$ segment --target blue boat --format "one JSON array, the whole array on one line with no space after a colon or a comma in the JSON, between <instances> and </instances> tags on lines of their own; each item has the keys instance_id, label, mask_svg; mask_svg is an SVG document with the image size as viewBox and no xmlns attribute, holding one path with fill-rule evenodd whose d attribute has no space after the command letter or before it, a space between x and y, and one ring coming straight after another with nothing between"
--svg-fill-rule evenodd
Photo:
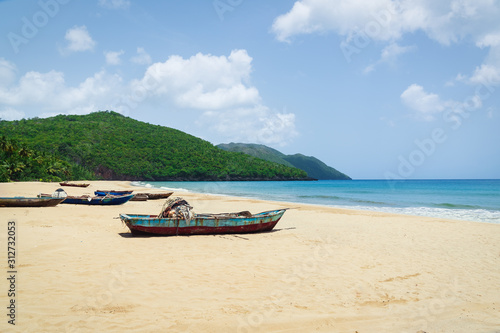
<instances>
[{"instance_id":1,"label":"blue boat","mask_svg":"<svg viewBox=\"0 0 500 333\"><path fill-rule=\"evenodd\" d=\"M88 196L69 196L61 203L67 204L71 204L94 205L120 205L125 203L135 196L132 193L127 195L115 196L96 196L92 197Z\"/></svg>"},{"instance_id":2,"label":"blue boat","mask_svg":"<svg viewBox=\"0 0 500 333\"><path fill-rule=\"evenodd\" d=\"M253 233L269 231L273 229L287 209L281 209L254 214L247 212L219 214L196 214L191 218L166 218L155 215L120 214L120 218L127 226L133 235L151 234L171 236L176 235L202 235L223 234L246 233Z\"/></svg>"}]
</instances>

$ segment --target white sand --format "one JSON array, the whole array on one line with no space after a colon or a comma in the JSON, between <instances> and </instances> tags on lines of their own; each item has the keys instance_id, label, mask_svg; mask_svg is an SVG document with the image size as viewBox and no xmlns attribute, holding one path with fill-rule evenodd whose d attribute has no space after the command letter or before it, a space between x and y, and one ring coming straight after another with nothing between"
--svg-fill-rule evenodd
<instances>
[{"instance_id":1,"label":"white sand","mask_svg":"<svg viewBox=\"0 0 500 333\"><path fill-rule=\"evenodd\" d=\"M133 237L117 217L119 213L158 214L164 201L131 202L118 206L100 207L62 204L51 208L0 208L0 259L4 273L0 284L1 332L315 332L475 332L500 332L500 225L405 216L313 206L184 193L173 193L184 197L199 212L224 212L248 210L254 213L275 208L296 207L286 213L273 232L257 234L175 237ZM16 326L8 324L8 307L7 221L16 221ZM52 193L59 184L35 183L0 183L0 196L36 196L39 192ZM89 188L64 188L71 195L90 193L97 189L132 189L138 192L158 191L130 186L128 182L92 182Z\"/></svg>"}]
</instances>

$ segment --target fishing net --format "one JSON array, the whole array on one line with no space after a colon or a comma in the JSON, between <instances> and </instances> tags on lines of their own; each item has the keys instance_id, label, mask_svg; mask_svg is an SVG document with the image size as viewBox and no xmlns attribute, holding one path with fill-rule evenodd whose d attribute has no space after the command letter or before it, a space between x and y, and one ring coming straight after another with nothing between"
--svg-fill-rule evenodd
<instances>
[{"instance_id":1,"label":"fishing net","mask_svg":"<svg viewBox=\"0 0 500 333\"><path fill-rule=\"evenodd\" d=\"M161 211L158 217L164 218L185 219L188 225L194 216L193 207L191 207L187 201L180 197L176 197L167 200L163 206Z\"/></svg>"}]
</instances>

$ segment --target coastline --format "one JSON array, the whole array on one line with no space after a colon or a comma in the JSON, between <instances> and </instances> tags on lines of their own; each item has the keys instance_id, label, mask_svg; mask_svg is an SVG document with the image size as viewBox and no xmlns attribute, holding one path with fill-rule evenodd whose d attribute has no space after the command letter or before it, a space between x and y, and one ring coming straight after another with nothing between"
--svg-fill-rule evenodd
<instances>
[{"instance_id":1,"label":"coastline","mask_svg":"<svg viewBox=\"0 0 500 333\"><path fill-rule=\"evenodd\" d=\"M311 184L290 182L147 182L138 181L131 184L167 190L209 194L225 196L235 196L249 199L317 205L342 209L378 212L410 216L419 216L490 223L500 224L500 192L493 189L500 187L500 180L482 180L479 184L475 181L473 187L469 181L459 180L414 180L392 186L384 180L354 180L347 183L345 181L325 180Z\"/></svg>"},{"instance_id":2,"label":"coastline","mask_svg":"<svg viewBox=\"0 0 500 333\"><path fill-rule=\"evenodd\" d=\"M14 220L18 228L18 314L15 328L8 324L5 313L0 328L27 332L119 331L126 329L138 332L162 330L177 332L255 332L263 331L375 332L416 332L420 330L434 332L493 332L498 329L500 289L500 226L493 224L345 209L317 205L280 202L186 192L174 192L173 196L183 196L194 208L195 212L226 212L248 210L253 213L278 208L290 208L272 232L258 234L176 237L133 237L117 217L119 213L158 214L164 201L129 202L120 206L98 207L63 205L51 208L1 208L1 239L7 239L7 221ZM36 196L39 192L52 193L59 183L0 183L1 196ZM139 187L127 181L91 181L88 188L63 187L70 195L89 194L98 189L130 189L136 192L163 192L161 189ZM0 256L6 272L7 251L3 250ZM1 292L0 304L8 304L7 293ZM0 289L8 291L7 279L3 279Z\"/></svg>"}]
</instances>

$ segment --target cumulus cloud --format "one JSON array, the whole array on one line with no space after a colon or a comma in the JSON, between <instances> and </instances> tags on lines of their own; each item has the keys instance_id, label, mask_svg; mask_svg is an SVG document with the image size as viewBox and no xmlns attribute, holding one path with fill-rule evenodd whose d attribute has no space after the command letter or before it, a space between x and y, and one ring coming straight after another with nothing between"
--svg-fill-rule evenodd
<instances>
[{"instance_id":1,"label":"cumulus cloud","mask_svg":"<svg viewBox=\"0 0 500 333\"><path fill-rule=\"evenodd\" d=\"M195 122L200 126L206 127L208 125L210 131L223 135L223 141L246 142L283 146L292 141L298 135L295 125L295 115L291 113L273 111L262 105L257 105L253 107L244 107L227 110L211 111L204 112L202 116Z\"/></svg>"},{"instance_id":2,"label":"cumulus cloud","mask_svg":"<svg viewBox=\"0 0 500 333\"><path fill-rule=\"evenodd\" d=\"M420 30L424 31L430 38L447 45L471 36L475 41L485 43L498 42L498 33L500 8L494 1L484 0L480 1L464 0L423 1L403 0L341 0L333 2L328 0L301 0L296 2L290 11L276 18L271 29L279 41L289 41L294 35L332 31L348 38L363 31L370 39L385 41L396 40L405 33ZM492 35L493 30L497 33Z\"/></svg>"},{"instance_id":3,"label":"cumulus cloud","mask_svg":"<svg viewBox=\"0 0 500 333\"><path fill-rule=\"evenodd\" d=\"M401 95L401 99L404 104L408 107L416 111L418 116L425 120L429 121L434 119L435 114L444 111L448 103L441 100L439 96L436 94L426 92L422 86L415 84L411 84Z\"/></svg>"},{"instance_id":4,"label":"cumulus cloud","mask_svg":"<svg viewBox=\"0 0 500 333\"><path fill-rule=\"evenodd\" d=\"M384 63L390 64L394 64L397 58L402 55L408 52L415 50L417 48L414 46L401 46L396 43L391 43L382 50L381 54L381 58L376 62L370 65L365 69L365 73L372 72L375 68L377 66Z\"/></svg>"},{"instance_id":5,"label":"cumulus cloud","mask_svg":"<svg viewBox=\"0 0 500 333\"><path fill-rule=\"evenodd\" d=\"M15 64L12 63L3 58L0 58L0 87L4 86L4 87L9 85L15 81L16 75L17 70Z\"/></svg>"},{"instance_id":6,"label":"cumulus cloud","mask_svg":"<svg viewBox=\"0 0 500 333\"><path fill-rule=\"evenodd\" d=\"M484 64L476 68L473 74L470 79L470 82L474 84L483 84L488 86L492 85L496 85L500 83L500 67L498 66L488 64Z\"/></svg>"},{"instance_id":7,"label":"cumulus cloud","mask_svg":"<svg viewBox=\"0 0 500 333\"><path fill-rule=\"evenodd\" d=\"M104 8L113 9L127 9L130 7L131 3L130 1L126 0L99 0L98 5Z\"/></svg>"},{"instance_id":8,"label":"cumulus cloud","mask_svg":"<svg viewBox=\"0 0 500 333\"><path fill-rule=\"evenodd\" d=\"M25 116L24 112L20 111L17 110L13 108L8 107L2 110L0 108L0 119L10 121L23 119Z\"/></svg>"},{"instance_id":9,"label":"cumulus cloud","mask_svg":"<svg viewBox=\"0 0 500 333\"><path fill-rule=\"evenodd\" d=\"M18 82L7 87L0 87L0 105L9 110L16 109L37 110L35 111L49 114L68 113L81 114L106 108L106 106L110 106L118 97L122 91L121 78L116 75L111 75L103 71L97 73L92 76L87 78L77 86L73 87L67 85L63 73L56 71L50 71L46 73L42 73L34 71L30 71L21 77ZM35 114L39 117L40 113Z\"/></svg>"},{"instance_id":10,"label":"cumulus cloud","mask_svg":"<svg viewBox=\"0 0 500 333\"><path fill-rule=\"evenodd\" d=\"M124 54L124 51L122 50L118 51L105 51L104 54L106 59L106 63L109 65L119 65L121 62L120 56Z\"/></svg>"},{"instance_id":11,"label":"cumulus cloud","mask_svg":"<svg viewBox=\"0 0 500 333\"><path fill-rule=\"evenodd\" d=\"M287 13L276 18L272 26L272 31L275 33L277 40L289 42L292 37L300 34L319 33L332 31L344 36L351 36L355 33L376 23L378 24L377 32L373 34L375 39L386 40L398 37L402 34L402 29L396 17L398 11L397 4L389 0L340 0L335 2L327 0L303 0L295 2L292 9Z\"/></svg>"},{"instance_id":12,"label":"cumulus cloud","mask_svg":"<svg viewBox=\"0 0 500 333\"><path fill-rule=\"evenodd\" d=\"M42 72L30 71L7 85L0 85L0 117L13 119L25 116L15 110L24 110L30 116L52 116L58 114L86 114L94 111L107 109L125 113L135 109L145 110L153 105L155 112L161 112L156 105L161 105L165 113L181 112L186 113L191 112L190 120L209 132L224 140L234 140L283 145L296 136L295 117L293 113L275 111L263 104L258 89L251 84L252 59L245 50L234 50L227 56L217 56L199 53L189 58L185 58L175 55L169 57L166 61L150 64L141 78L126 82L117 74L109 74L104 69L85 79L79 84L72 86L66 82L64 73L57 71ZM0 74L9 78L15 69L7 61L0 61ZM115 63L122 51L109 55L108 62Z\"/></svg>"},{"instance_id":13,"label":"cumulus cloud","mask_svg":"<svg viewBox=\"0 0 500 333\"><path fill-rule=\"evenodd\" d=\"M75 52L91 51L95 48L96 43L92 38L89 33L86 26L76 26L67 30L65 36L65 40L66 38L67 43L66 47L61 50L61 53L64 54Z\"/></svg>"},{"instance_id":14,"label":"cumulus cloud","mask_svg":"<svg viewBox=\"0 0 500 333\"><path fill-rule=\"evenodd\" d=\"M422 120L429 121L435 120L437 115L446 111L446 117L450 118L451 116L461 114L481 108L483 104L483 100L480 95L476 94L469 96L464 101L446 100L442 100L437 94L426 92L423 87L417 84L412 84L400 95L402 103L414 111L417 118Z\"/></svg>"},{"instance_id":15,"label":"cumulus cloud","mask_svg":"<svg viewBox=\"0 0 500 333\"><path fill-rule=\"evenodd\" d=\"M272 111L262 103L258 89L251 85L252 59L245 50L233 50L229 56L217 56L199 53L187 59L176 55L171 56L164 62L154 63L148 67L143 78L132 82L132 90L137 92L141 99L155 99L172 104L174 108L190 110L201 110L204 114L195 122L200 126L218 135L226 140L258 142L272 144L284 144L290 140L296 135L295 124L295 114L289 113Z\"/></svg>"},{"instance_id":16,"label":"cumulus cloud","mask_svg":"<svg viewBox=\"0 0 500 333\"><path fill-rule=\"evenodd\" d=\"M145 50L144 48L140 47L138 47L137 50L137 55L131 58L131 62L141 65L148 65L152 63L152 60L150 56Z\"/></svg>"},{"instance_id":17,"label":"cumulus cloud","mask_svg":"<svg viewBox=\"0 0 500 333\"><path fill-rule=\"evenodd\" d=\"M149 87L147 93L171 99L178 107L208 110L212 110L249 105L253 105L259 102L260 97L257 89L247 83L250 76L252 59L245 50L235 50L228 56L216 56L199 53L187 59L176 55L169 57L167 61L152 64L147 70L143 78L132 83L138 87Z\"/></svg>"},{"instance_id":18,"label":"cumulus cloud","mask_svg":"<svg viewBox=\"0 0 500 333\"><path fill-rule=\"evenodd\" d=\"M353 54L357 54L372 41L389 44L382 52L380 60L365 68L365 73L373 71L377 65L411 50L401 47L397 43L405 34L421 31L434 41L447 46L455 43L468 42L482 48L490 48L487 58L470 76L468 82L475 85L481 80L488 79L492 84L499 85L500 81L497 77L500 72L500 7L499 1L483 0L440 0L436 1L418 0L340 0L336 1L324 0L298 0L288 12L279 16L274 20L271 30L279 41L290 42L298 35L333 32L345 38L340 47L349 63ZM450 81L448 87L455 83Z\"/></svg>"}]
</instances>

